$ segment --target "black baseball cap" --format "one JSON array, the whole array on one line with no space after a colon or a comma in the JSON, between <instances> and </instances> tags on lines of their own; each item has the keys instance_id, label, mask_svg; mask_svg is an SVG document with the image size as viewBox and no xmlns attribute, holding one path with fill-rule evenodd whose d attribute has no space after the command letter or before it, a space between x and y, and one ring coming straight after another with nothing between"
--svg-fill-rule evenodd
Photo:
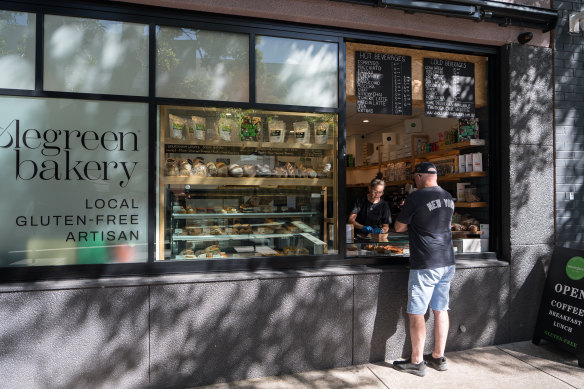
<instances>
[{"instance_id":1,"label":"black baseball cap","mask_svg":"<svg viewBox=\"0 0 584 389\"><path fill-rule=\"evenodd\" d=\"M433 164L429 162L422 162L415 166L414 174L415 173L420 173L437 174L437 170L434 164Z\"/></svg>"}]
</instances>

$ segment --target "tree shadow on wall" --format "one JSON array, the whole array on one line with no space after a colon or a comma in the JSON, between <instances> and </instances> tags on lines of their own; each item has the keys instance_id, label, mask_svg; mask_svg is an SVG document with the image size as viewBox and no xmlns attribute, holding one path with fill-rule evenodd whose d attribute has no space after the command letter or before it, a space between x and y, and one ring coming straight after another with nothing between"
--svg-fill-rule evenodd
<instances>
[{"instance_id":1,"label":"tree shadow on wall","mask_svg":"<svg viewBox=\"0 0 584 389\"><path fill-rule=\"evenodd\" d=\"M582 33L572 36L568 34L568 19L573 3L565 2L558 2L557 6L560 16L555 32L554 69L556 73L555 93L556 147L556 223L557 245L577 249L584 249L584 161L582 157L584 149L584 128L583 103L581 79L582 60L584 62L584 40Z\"/></svg>"},{"instance_id":2,"label":"tree shadow on wall","mask_svg":"<svg viewBox=\"0 0 584 389\"><path fill-rule=\"evenodd\" d=\"M0 294L0 320L3 324L0 334L0 379L3 388L68 388L91 387L147 387L148 343L148 300L147 287L129 287L125 288L107 288L76 290L47 290Z\"/></svg>"},{"instance_id":3,"label":"tree shadow on wall","mask_svg":"<svg viewBox=\"0 0 584 389\"><path fill-rule=\"evenodd\" d=\"M39 387L53 388L104 387L131 388L141 387L164 388L184 388L214 383L352 365L352 318L353 304L351 276L327 277L273 278L251 278L235 281L174 284L132 287L26 292L15 295L0 295L3 308L0 314L4 329L0 336L0 365L5 366L0 374L4 388Z\"/></svg>"},{"instance_id":4,"label":"tree shadow on wall","mask_svg":"<svg viewBox=\"0 0 584 389\"><path fill-rule=\"evenodd\" d=\"M223 282L219 283L163 286L152 288L152 300L151 337L152 387L176 388L265 376L350 365L352 361L352 276L334 277L273 278Z\"/></svg>"}]
</instances>

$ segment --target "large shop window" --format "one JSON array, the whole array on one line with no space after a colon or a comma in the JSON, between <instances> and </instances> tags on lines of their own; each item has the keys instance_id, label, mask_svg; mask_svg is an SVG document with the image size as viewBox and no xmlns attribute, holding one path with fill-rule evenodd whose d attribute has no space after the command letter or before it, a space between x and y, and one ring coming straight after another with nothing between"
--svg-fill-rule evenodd
<instances>
[{"instance_id":1,"label":"large shop window","mask_svg":"<svg viewBox=\"0 0 584 389\"><path fill-rule=\"evenodd\" d=\"M147 262L148 222L148 105L140 103L104 102L82 100L0 97L0 162L3 168L0 174L0 197L1 229L4 233L0 238L0 266L70 265L77 264L133 262Z\"/></svg>"},{"instance_id":2,"label":"large shop window","mask_svg":"<svg viewBox=\"0 0 584 389\"><path fill-rule=\"evenodd\" d=\"M335 108L338 106L338 44L306 40L291 39L257 35L256 40L256 86L257 102L264 103Z\"/></svg>"},{"instance_id":3,"label":"large shop window","mask_svg":"<svg viewBox=\"0 0 584 389\"><path fill-rule=\"evenodd\" d=\"M321 255L337 253L334 226L336 222L337 114L284 112L219 108L162 106L160 113L159 230L159 260L196 260L274 256Z\"/></svg>"},{"instance_id":4,"label":"large shop window","mask_svg":"<svg viewBox=\"0 0 584 389\"><path fill-rule=\"evenodd\" d=\"M170 27L157 27L156 46L156 94L160 97L223 101L245 102L249 101L249 35L233 33Z\"/></svg>"},{"instance_id":5,"label":"large shop window","mask_svg":"<svg viewBox=\"0 0 584 389\"><path fill-rule=\"evenodd\" d=\"M34 70L35 54L35 33L36 15L31 13L6 11L0 10L0 88L21 89L34 89L35 83L35 74Z\"/></svg>"},{"instance_id":6,"label":"large shop window","mask_svg":"<svg viewBox=\"0 0 584 389\"><path fill-rule=\"evenodd\" d=\"M44 15L44 90L56 91L144 96L148 95L148 26L143 24L50 15Z\"/></svg>"},{"instance_id":7,"label":"large shop window","mask_svg":"<svg viewBox=\"0 0 584 389\"><path fill-rule=\"evenodd\" d=\"M489 236L491 193L489 186L489 149L491 120L488 102L488 57L355 43L347 43L347 148L348 158L346 211L350 214L357 200L367 195L369 183L379 172L385 182L384 200L389 203L392 220L395 221L408 194L415 190L412 179L413 166L423 161L430 161L436 165L438 172L438 184L451 193L456 202L452 226L454 249L456 253L477 253L490 251ZM395 233L391 227L388 234L366 234L347 224L347 256L409 256L408 235Z\"/></svg>"}]
</instances>

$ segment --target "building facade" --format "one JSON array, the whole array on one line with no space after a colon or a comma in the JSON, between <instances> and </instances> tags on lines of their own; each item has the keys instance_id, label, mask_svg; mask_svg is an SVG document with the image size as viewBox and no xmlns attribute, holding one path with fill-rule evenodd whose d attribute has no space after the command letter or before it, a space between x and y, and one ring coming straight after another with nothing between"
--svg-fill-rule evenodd
<instances>
[{"instance_id":1,"label":"building facade","mask_svg":"<svg viewBox=\"0 0 584 389\"><path fill-rule=\"evenodd\" d=\"M531 339L548 262L555 243L578 247L578 57L580 40L566 33L568 13L579 11L580 3L443 1L430 9L413 8L403 2L299 0L283 2L177 1L98 1L76 2L0 1L0 37L20 37L0 47L0 63L12 77L0 78L1 158L9 168L3 179L14 184L2 189L4 214L0 295L0 376L4 387L79 386L179 388L398 358L411 352L406 318L407 258L352 254L345 225L352 173L346 163L355 93L355 52L368 51L412 57L412 111L424 110L425 95L416 88L416 65L427 56L474 65L473 97L481 124L481 138L486 139L482 196L489 204L477 212L490 226L488 249L476 254L459 253L453 286L448 351ZM287 234L297 234L311 244L289 243L278 246L280 219L261 222L271 257L240 244L232 254L215 238L218 252L192 244L208 228L224 236L227 224L189 224L206 216L221 221L231 217L226 195L245 197L256 212L287 214ZM270 137L281 123L294 123L296 145L281 147L264 138L240 138L253 152L233 151L236 141L220 137L235 111L253 131L254 117L270 122ZM211 166L232 165L229 174L184 180L179 174L184 165L168 165L188 153L219 155ZM211 111L218 123L204 151L189 140L188 125L196 138L200 117L209 120ZM313 126L327 123L323 142L302 143L303 121ZM307 168L293 178L259 176L263 162L271 168ZM239 165L253 161L258 170L245 182L232 164L237 155ZM258 228L241 207L237 229ZM288 70L293 83L279 83L274 77L277 62L279 75ZM180 55L189 47L197 53L190 68ZM186 136L172 134L181 124L187 126ZM201 70L214 57L214 73ZM236 241L235 225L230 225L229 241ZM209 203L218 193L224 204ZM283 200L261 203L267 195ZM562 200L573 191L575 201Z\"/></svg>"}]
</instances>

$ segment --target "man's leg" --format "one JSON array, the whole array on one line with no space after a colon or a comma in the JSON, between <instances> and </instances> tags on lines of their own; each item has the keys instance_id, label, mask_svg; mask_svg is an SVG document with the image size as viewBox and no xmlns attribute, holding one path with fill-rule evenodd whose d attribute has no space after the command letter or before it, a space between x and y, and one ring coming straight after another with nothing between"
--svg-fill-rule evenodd
<instances>
[{"instance_id":1,"label":"man's leg","mask_svg":"<svg viewBox=\"0 0 584 389\"><path fill-rule=\"evenodd\" d=\"M434 333L435 337L434 348L432 354L432 358L443 358L449 329L449 316L448 312L449 306L449 298L450 284L455 272L455 266L454 265L441 268L436 270L444 273L443 274L440 280L436 285L429 305L434 313ZM446 370L446 364L442 365L440 370ZM441 361L445 364L444 360Z\"/></svg>"},{"instance_id":2,"label":"man's leg","mask_svg":"<svg viewBox=\"0 0 584 389\"><path fill-rule=\"evenodd\" d=\"M435 337L434 348L432 354L433 358L438 358L444 356L444 353L448 334L449 328L449 318L448 311L439 311L433 310L434 316L434 324L435 328L434 331Z\"/></svg>"},{"instance_id":3,"label":"man's leg","mask_svg":"<svg viewBox=\"0 0 584 389\"><path fill-rule=\"evenodd\" d=\"M408 300L406 312L408 312L410 337L411 337L412 351L411 358L404 360L394 361L393 365L396 369L419 376L424 376L426 373L426 364L423 359L423 352L426 335L426 330L424 316L428 308L432 292L432 286L425 281L427 271L423 270L410 270L408 285Z\"/></svg>"},{"instance_id":4,"label":"man's leg","mask_svg":"<svg viewBox=\"0 0 584 389\"><path fill-rule=\"evenodd\" d=\"M409 318L409 327L412 347L411 362L417 364L423 361L423 354L426 335L426 329L424 315L414 314L408 314Z\"/></svg>"}]
</instances>

